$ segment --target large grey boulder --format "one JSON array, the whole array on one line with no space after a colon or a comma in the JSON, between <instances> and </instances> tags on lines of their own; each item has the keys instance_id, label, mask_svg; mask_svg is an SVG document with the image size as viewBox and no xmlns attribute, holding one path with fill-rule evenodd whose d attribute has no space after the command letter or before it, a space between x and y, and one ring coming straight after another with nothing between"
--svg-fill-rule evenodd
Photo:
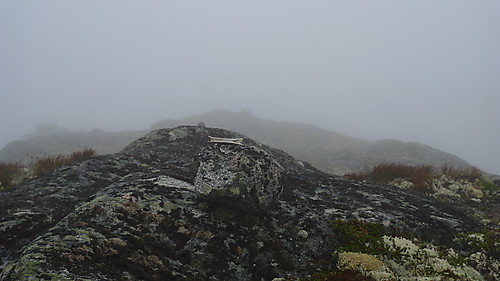
<instances>
[{"instance_id":1,"label":"large grey boulder","mask_svg":"<svg viewBox=\"0 0 500 281\"><path fill-rule=\"evenodd\" d=\"M251 213L264 211L271 207L277 200L282 190L281 178L284 171L283 167L266 151L255 146L230 144L217 144L203 149L199 156L199 165L194 184L196 190L205 200L222 204Z\"/></svg>"}]
</instances>

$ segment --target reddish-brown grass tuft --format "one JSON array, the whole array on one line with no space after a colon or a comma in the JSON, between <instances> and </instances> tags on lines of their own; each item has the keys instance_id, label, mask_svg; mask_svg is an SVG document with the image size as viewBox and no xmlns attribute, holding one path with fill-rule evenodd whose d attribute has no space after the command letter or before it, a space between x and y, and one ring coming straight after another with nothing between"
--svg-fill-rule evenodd
<instances>
[{"instance_id":1,"label":"reddish-brown grass tuft","mask_svg":"<svg viewBox=\"0 0 500 281\"><path fill-rule=\"evenodd\" d=\"M425 192L429 191L429 183L432 179L434 175L434 171L433 167L428 165L418 166L412 166L400 164L388 163L390 164L384 163L374 166L370 171L363 173L353 173L346 175L349 179L361 181L365 180L369 182L382 183L388 183L395 179L399 178L407 180L413 183L415 189Z\"/></svg>"},{"instance_id":2,"label":"reddish-brown grass tuft","mask_svg":"<svg viewBox=\"0 0 500 281\"><path fill-rule=\"evenodd\" d=\"M95 149L85 149L80 151L74 152L67 156L63 155L59 155L45 158L38 160L34 165L34 174L37 176L54 170L66 164L72 163L74 162L86 160L90 158L95 155Z\"/></svg>"},{"instance_id":3,"label":"reddish-brown grass tuft","mask_svg":"<svg viewBox=\"0 0 500 281\"><path fill-rule=\"evenodd\" d=\"M11 184L14 176L15 176L15 174L19 172L19 170L23 168L23 166L19 164L15 163L0 163L0 180L1 186L0 184L0 189L10 187Z\"/></svg>"},{"instance_id":4,"label":"reddish-brown grass tuft","mask_svg":"<svg viewBox=\"0 0 500 281\"><path fill-rule=\"evenodd\" d=\"M84 149L80 151L72 152L68 158L69 163L74 162L86 160L94 156L95 154L95 150L90 148L86 149Z\"/></svg>"},{"instance_id":5,"label":"reddish-brown grass tuft","mask_svg":"<svg viewBox=\"0 0 500 281\"><path fill-rule=\"evenodd\" d=\"M446 165L441 168L441 173L455 179L465 179L471 181L481 178L482 174L481 170L476 167L471 167L467 169L457 169Z\"/></svg>"}]
</instances>

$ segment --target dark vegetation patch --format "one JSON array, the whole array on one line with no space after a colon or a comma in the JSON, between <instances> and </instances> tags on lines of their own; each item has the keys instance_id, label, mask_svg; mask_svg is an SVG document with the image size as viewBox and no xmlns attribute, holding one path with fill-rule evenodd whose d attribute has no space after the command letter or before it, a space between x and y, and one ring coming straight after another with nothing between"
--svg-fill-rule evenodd
<instances>
[{"instance_id":1,"label":"dark vegetation patch","mask_svg":"<svg viewBox=\"0 0 500 281\"><path fill-rule=\"evenodd\" d=\"M482 252L489 256L493 257L495 259L500 260L500 230L486 230L479 232L468 232L460 233L456 236L455 241L459 246L460 250L472 253ZM475 239L470 237L480 237Z\"/></svg>"},{"instance_id":2,"label":"dark vegetation patch","mask_svg":"<svg viewBox=\"0 0 500 281\"><path fill-rule=\"evenodd\" d=\"M370 254L378 254L384 251L383 245L379 242L385 234L385 228L383 225L359 221L352 219L348 220L336 220L331 224L334 232L338 238L338 241L341 246L337 249L340 251L355 252L362 252Z\"/></svg>"},{"instance_id":3,"label":"dark vegetation patch","mask_svg":"<svg viewBox=\"0 0 500 281\"><path fill-rule=\"evenodd\" d=\"M348 270L350 271L339 272L333 273L316 273L311 276L311 277L303 279L299 279L302 281L370 281L374 280L374 279L364 276L360 273L355 271Z\"/></svg>"}]
</instances>

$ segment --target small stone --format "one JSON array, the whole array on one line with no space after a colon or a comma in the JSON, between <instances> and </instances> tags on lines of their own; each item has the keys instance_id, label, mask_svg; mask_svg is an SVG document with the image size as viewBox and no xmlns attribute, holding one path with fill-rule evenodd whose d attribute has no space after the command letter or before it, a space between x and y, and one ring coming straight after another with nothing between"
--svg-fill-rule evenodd
<instances>
[{"instance_id":1,"label":"small stone","mask_svg":"<svg viewBox=\"0 0 500 281\"><path fill-rule=\"evenodd\" d=\"M107 257L117 255L118 253L118 251L110 247L103 247L102 252L103 256Z\"/></svg>"},{"instance_id":2,"label":"small stone","mask_svg":"<svg viewBox=\"0 0 500 281\"><path fill-rule=\"evenodd\" d=\"M110 237L109 242L114 245L123 247L127 245L127 242L119 238L111 238Z\"/></svg>"},{"instance_id":3,"label":"small stone","mask_svg":"<svg viewBox=\"0 0 500 281\"><path fill-rule=\"evenodd\" d=\"M192 233L189 231L190 230L182 226L178 228L177 233L186 234L184 235L189 235Z\"/></svg>"},{"instance_id":4,"label":"small stone","mask_svg":"<svg viewBox=\"0 0 500 281\"><path fill-rule=\"evenodd\" d=\"M236 247L236 252L238 256L242 256L244 249L239 246Z\"/></svg>"},{"instance_id":5,"label":"small stone","mask_svg":"<svg viewBox=\"0 0 500 281\"><path fill-rule=\"evenodd\" d=\"M300 230L297 234L297 236L301 238L306 239L308 236L309 235L307 231L303 230Z\"/></svg>"},{"instance_id":6,"label":"small stone","mask_svg":"<svg viewBox=\"0 0 500 281\"><path fill-rule=\"evenodd\" d=\"M157 268L163 265L163 262L158 256L154 255L150 255L146 257L147 262L147 266L148 265L153 268Z\"/></svg>"},{"instance_id":7,"label":"small stone","mask_svg":"<svg viewBox=\"0 0 500 281\"><path fill-rule=\"evenodd\" d=\"M76 227L87 227L88 225L88 223L82 221L78 221L74 223L73 226Z\"/></svg>"},{"instance_id":8,"label":"small stone","mask_svg":"<svg viewBox=\"0 0 500 281\"><path fill-rule=\"evenodd\" d=\"M264 247L264 243L260 241L259 240L256 244L257 249L262 249L260 248Z\"/></svg>"},{"instance_id":9,"label":"small stone","mask_svg":"<svg viewBox=\"0 0 500 281\"><path fill-rule=\"evenodd\" d=\"M205 240L209 240L213 238L215 236L209 231L198 231L195 235L195 237L201 239Z\"/></svg>"}]
</instances>

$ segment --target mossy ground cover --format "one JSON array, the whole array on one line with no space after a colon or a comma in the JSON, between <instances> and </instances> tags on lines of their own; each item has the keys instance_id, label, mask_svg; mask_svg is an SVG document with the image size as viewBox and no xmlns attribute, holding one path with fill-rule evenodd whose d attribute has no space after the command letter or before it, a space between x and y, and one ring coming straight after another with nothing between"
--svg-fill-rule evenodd
<instances>
[{"instance_id":1,"label":"mossy ground cover","mask_svg":"<svg viewBox=\"0 0 500 281\"><path fill-rule=\"evenodd\" d=\"M385 251L380 242L385 232L385 228L383 225L359 221L352 219L350 220L336 220L332 223L332 227L337 236L337 240L340 246L337 251L356 252L361 252L371 254L378 254Z\"/></svg>"},{"instance_id":2,"label":"mossy ground cover","mask_svg":"<svg viewBox=\"0 0 500 281\"><path fill-rule=\"evenodd\" d=\"M494 260L498 260L499 246L499 232L471 233L458 234L455 240L457 244L457 249L437 246L417 238L410 234L397 229L392 229L380 224L372 223L349 219L332 221L332 227L338 246L332 250L332 270L328 272L322 272L316 273L307 278L299 280L308 281L345 280L396 280L403 277L420 278L435 278L447 280L484 280L479 271L486 273L486 280L494 280L494 273L482 268L481 261L488 260L491 266L496 266Z\"/></svg>"}]
</instances>

